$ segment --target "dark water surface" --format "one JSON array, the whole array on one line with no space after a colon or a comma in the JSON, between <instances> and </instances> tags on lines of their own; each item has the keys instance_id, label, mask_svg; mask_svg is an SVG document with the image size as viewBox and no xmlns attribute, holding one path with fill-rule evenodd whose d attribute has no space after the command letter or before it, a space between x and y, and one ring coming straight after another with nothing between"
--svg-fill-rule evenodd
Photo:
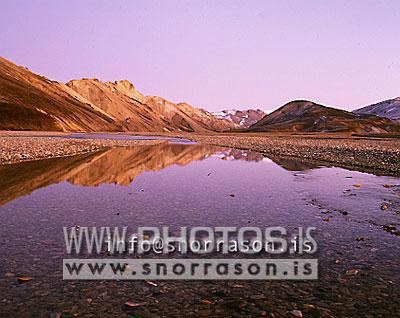
<instances>
[{"instance_id":1,"label":"dark water surface","mask_svg":"<svg viewBox=\"0 0 400 318\"><path fill-rule=\"evenodd\" d=\"M293 317L301 311L304 317L400 317L400 213L400 179L373 175L331 167L320 167L281 158L266 158L257 153L191 144L160 144L162 145L112 149L79 156L0 166L0 317L55 317L63 312L62 317L84 316L101 317L231 317ZM62 259L66 258L62 226L166 226L177 229L182 226L236 226L282 226L289 229L312 226L317 227L319 281L162 281L153 286L141 281L62 281ZM27 275L33 279L24 283L18 282L18 275ZM146 304L138 308L129 308L125 302Z\"/></svg>"}]
</instances>

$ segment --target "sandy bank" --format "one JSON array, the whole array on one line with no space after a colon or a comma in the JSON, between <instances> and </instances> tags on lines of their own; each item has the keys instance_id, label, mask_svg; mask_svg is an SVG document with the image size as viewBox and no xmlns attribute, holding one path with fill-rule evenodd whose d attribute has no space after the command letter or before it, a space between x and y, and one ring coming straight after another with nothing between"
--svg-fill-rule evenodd
<instances>
[{"instance_id":1,"label":"sandy bank","mask_svg":"<svg viewBox=\"0 0 400 318\"><path fill-rule=\"evenodd\" d=\"M208 136L202 135L184 136L201 143L243 149L260 152L267 156L270 155L294 158L306 161L316 161L348 168L361 168L369 170L367 171L388 172L392 175L400 175L400 139L396 138L387 139L379 138L332 138L297 136L254 136L212 135Z\"/></svg>"}]
</instances>

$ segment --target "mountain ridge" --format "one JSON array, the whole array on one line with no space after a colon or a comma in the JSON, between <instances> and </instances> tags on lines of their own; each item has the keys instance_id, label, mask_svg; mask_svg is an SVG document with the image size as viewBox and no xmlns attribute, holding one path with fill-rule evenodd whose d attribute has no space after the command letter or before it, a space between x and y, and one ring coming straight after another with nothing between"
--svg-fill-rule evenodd
<instances>
[{"instance_id":1,"label":"mountain ridge","mask_svg":"<svg viewBox=\"0 0 400 318\"><path fill-rule=\"evenodd\" d=\"M354 110L353 109L353 113L358 114L366 114L373 115L390 119L395 120L400 122L400 97L396 97L396 98L385 100L381 102L376 103Z\"/></svg>"},{"instance_id":2,"label":"mountain ridge","mask_svg":"<svg viewBox=\"0 0 400 318\"><path fill-rule=\"evenodd\" d=\"M266 112L260 109L245 109L241 110L237 109L227 109L220 112L211 112L216 118L225 119L229 120L238 125L242 128L247 128L254 124L263 118L266 114Z\"/></svg>"},{"instance_id":3,"label":"mountain ridge","mask_svg":"<svg viewBox=\"0 0 400 318\"><path fill-rule=\"evenodd\" d=\"M196 108L186 103L180 103L176 104L162 97L156 96L146 96L137 90L134 85L127 80L123 80L111 82L103 82L98 79L89 79L85 78L80 80L75 80L69 81L66 85L113 117L125 130L132 131L185 131L190 132L221 131L236 128L233 124L225 120L210 118L204 110Z\"/></svg>"},{"instance_id":4,"label":"mountain ridge","mask_svg":"<svg viewBox=\"0 0 400 318\"><path fill-rule=\"evenodd\" d=\"M400 97L367 106L351 112L322 105L306 100L294 100L267 114L259 109L236 110L232 109L219 112L211 112L201 108L196 108L185 102L175 103L158 96L147 96L142 93L128 80L104 81L94 78L73 79L65 84L35 73L22 66L18 66L0 56L0 130L75 131L93 131L172 132L176 131L191 132L256 131L345 132L365 132L378 133L399 131L399 123L390 119L400 120Z\"/></svg>"},{"instance_id":5,"label":"mountain ridge","mask_svg":"<svg viewBox=\"0 0 400 318\"><path fill-rule=\"evenodd\" d=\"M265 116L258 122L249 127L248 131L288 131L311 132L367 132L378 133L395 131L399 131L399 125L391 120L371 115L358 115L351 112L322 105L306 100L294 100L283 105L273 112Z\"/></svg>"},{"instance_id":6,"label":"mountain ridge","mask_svg":"<svg viewBox=\"0 0 400 318\"><path fill-rule=\"evenodd\" d=\"M0 57L0 129L5 130L73 131L126 131L149 132L177 131L198 132L231 130L237 127L229 121L209 117L205 111L191 106L186 103L181 107L161 97L151 96L146 96L137 90L133 84L126 80L104 82L93 78L86 78L79 80L72 80L65 84L47 78Z\"/></svg>"},{"instance_id":7,"label":"mountain ridge","mask_svg":"<svg viewBox=\"0 0 400 318\"><path fill-rule=\"evenodd\" d=\"M111 118L88 101L68 88L65 84L50 80L43 76L36 74L5 59L0 57L0 129L23 130L89 131L97 130L114 131L119 130L119 127L113 123Z\"/></svg>"}]
</instances>

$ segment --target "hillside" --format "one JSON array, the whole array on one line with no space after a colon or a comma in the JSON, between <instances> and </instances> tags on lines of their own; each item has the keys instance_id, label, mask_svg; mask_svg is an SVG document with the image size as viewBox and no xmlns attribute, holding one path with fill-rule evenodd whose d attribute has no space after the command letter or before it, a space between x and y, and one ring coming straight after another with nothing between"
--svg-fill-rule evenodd
<instances>
[{"instance_id":1,"label":"hillside","mask_svg":"<svg viewBox=\"0 0 400 318\"><path fill-rule=\"evenodd\" d=\"M225 120L218 120L208 115L203 111L193 107L185 103L176 104L161 97L155 96L146 96L141 93L127 80L112 82L102 82L97 79L83 79L69 81L66 85L85 98L97 106L114 119L116 123L128 131L147 132L177 131L198 132L202 132L212 130L226 130L235 126L230 122Z\"/></svg>"},{"instance_id":2,"label":"hillside","mask_svg":"<svg viewBox=\"0 0 400 318\"><path fill-rule=\"evenodd\" d=\"M214 113L183 103L177 104L157 96L146 96L136 89L134 85L127 80L108 82L87 78L70 81L64 84L34 73L23 67L18 66L0 57L0 130L78 131L121 131L144 132L171 132L175 131L196 132L225 131L245 128L251 131L292 131L315 132L366 132L377 133L399 131L399 125L389 119L400 121L400 98L389 100L359 109L353 113L301 100L288 103L277 110L267 115L261 110L226 110L219 113Z\"/></svg>"},{"instance_id":3,"label":"hillside","mask_svg":"<svg viewBox=\"0 0 400 318\"><path fill-rule=\"evenodd\" d=\"M353 113L360 115L361 114L373 115L386 118L393 120L400 121L400 97L396 97L398 98L391 99L364 107L361 108L353 111Z\"/></svg>"},{"instance_id":4,"label":"hillside","mask_svg":"<svg viewBox=\"0 0 400 318\"><path fill-rule=\"evenodd\" d=\"M399 131L399 126L394 122L387 119L369 115L357 115L346 111L320 105L309 101L299 100L290 102L264 117L258 122L250 127L248 131L289 131L312 132L372 132L377 133L395 131Z\"/></svg>"},{"instance_id":5,"label":"hillside","mask_svg":"<svg viewBox=\"0 0 400 318\"><path fill-rule=\"evenodd\" d=\"M16 65L0 57L0 129L17 130L43 130L66 131L92 131L101 130L114 131L120 129L110 117L94 105L77 94L64 84L50 80L44 77L31 72L27 69Z\"/></svg>"},{"instance_id":6,"label":"hillside","mask_svg":"<svg viewBox=\"0 0 400 318\"><path fill-rule=\"evenodd\" d=\"M73 80L65 84L50 80L45 77L34 73L23 67L18 66L0 57L0 130L30 130L53 131L125 131L148 132L179 131L197 132L231 130L237 126L233 123L223 119L217 119L207 112L184 103L177 105L163 98L155 96L146 96L138 91L129 81L125 80L110 82L103 82L97 79L89 79Z\"/></svg>"}]
</instances>

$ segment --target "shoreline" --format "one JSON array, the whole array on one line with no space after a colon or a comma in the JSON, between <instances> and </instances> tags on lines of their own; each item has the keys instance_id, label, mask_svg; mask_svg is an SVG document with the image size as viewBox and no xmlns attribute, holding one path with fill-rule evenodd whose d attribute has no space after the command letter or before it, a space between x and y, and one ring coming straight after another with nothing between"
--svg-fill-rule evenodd
<instances>
[{"instance_id":1,"label":"shoreline","mask_svg":"<svg viewBox=\"0 0 400 318\"><path fill-rule=\"evenodd\" d=\"M48 159L68 157L90 153L115 147L126 147L139 146L154 145L167 142L166 140L122 140L100 139L89 139L67 138L62 138L62 135L52 136L8 136L0 135L0 166L10 164L25 162Z\"/></svg>"},{"instance_id":2,"label":"shoreline","mask_svg":"<svg viewBox=\"0 0 400 318\"><path fill-rule=\"evenodd\" d=\"M198 143L258 152L266 156L274 156L302 161L316 164L336 166L351 169L355 169L377 174L384 174L400 177L400 139L394 138L354 137L347 135L325 135L321 134L307 135L274 134L270 135L243 134L225 133L218 134L174 133L133 133L116 133L120 135L129 135L158 136L190 139ZM45 159L73 156L115 147L123 147L158 144L168 142L164 140L124 140L64 138L74 133L46 132L32 132L28 131L22 132L0 131L0 165Z\"/></svg>"},{"instance_id":3,"label":"shoreline","mask_svg":"<svg viewBox=\"0 0 400 318\"><path fill-rule=\"evenodd\" d=\"M202 143L213 145L253 151L261 153L266 156L275 156L313 163L318 163L337 166L349 169L357 169L372 173L383 174L400 177L400 139L396 139L354 138L347 137L325 138L321 135L312 137L308 136L240 136L236 135L222 136L213 136L195 135L193 136L186 136L186 138Z\"/></svg>"}]
</instances>

